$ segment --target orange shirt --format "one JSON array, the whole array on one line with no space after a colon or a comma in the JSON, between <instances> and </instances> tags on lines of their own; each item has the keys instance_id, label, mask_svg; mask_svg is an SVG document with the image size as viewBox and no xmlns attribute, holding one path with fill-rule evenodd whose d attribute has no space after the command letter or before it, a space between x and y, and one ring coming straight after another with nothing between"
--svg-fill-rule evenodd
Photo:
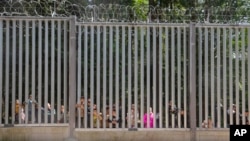
<instances>
[{"instance_id":1,"label":"orange shirt","mask_svg":"<svg viewBox=\"0 0 250 141\"><path fill-rule=\"evenodd\" d=\"M15 105L15 114L18 114L19 112L19 104L17 102Z\"/></svg>"}]
</instances>

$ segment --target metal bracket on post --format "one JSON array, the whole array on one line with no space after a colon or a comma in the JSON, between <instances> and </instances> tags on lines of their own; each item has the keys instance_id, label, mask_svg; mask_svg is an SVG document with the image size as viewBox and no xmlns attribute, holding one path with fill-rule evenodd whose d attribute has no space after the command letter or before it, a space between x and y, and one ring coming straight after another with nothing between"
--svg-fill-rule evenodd
<instances>
[{"instance_id":1,"label":"metal bracket on post","mask_svg":"<svg viewBox=\"0 0 250 141\"><path fill-rule=\"evenodd\" d=\"M69 113L70 111L69 120L69 137L65 140L70 141L75 141L74 135L73 135L75 127L75 113L76 95L76 23L75 25L76 19L74 15L71 19L70 17L69 30L70 33L69 38L70 38L69 45L69 83Z\"/></svg>"},{"instance_id":2,"label":"metal bracket on post","mask_svg":"<svg viewBox=\"0 0 250 141\"><path fill-rule=\"evenodd\" d=\"M190 137L190 141L196 141L196 105L196 53L195 38L196 34L195 29L195 23L190 22L190 31L189 48L189 93L190 99L189 103L190 127L190 132L191 130Z\"/></svg>"}]
</instances>

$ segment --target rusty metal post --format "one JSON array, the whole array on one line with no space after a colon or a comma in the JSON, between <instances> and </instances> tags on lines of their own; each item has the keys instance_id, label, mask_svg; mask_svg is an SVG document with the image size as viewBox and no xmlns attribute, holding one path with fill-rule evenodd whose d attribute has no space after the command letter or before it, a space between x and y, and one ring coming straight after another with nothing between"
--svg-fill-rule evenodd
<instances>
[{"instance_id":1,"label":"rusty metal post","mask_svg":"<svg viewBox=\"0 0 250 141\"><path fill-rule=\"evenodd\" d=\"M74 139L73 132L74 134L75 124L75 113L76 95L76 28L75 30L76 26L75 21L76 21L75 17L73 17L70 19L69 28L69 39L70 37L69 44L69 114L69 139Z\"/></svg>"},{"instance_id":2,"label":"rusty metal post","mask_svg":"<svg viewBox=\"0 0 250 141\"><path fill-rule=\"evenodd\" d=\"M190 95L189 107L190 125L190 130L191 132L190 141L196 141L196 105L196 54L195 37L195 23L190 23L190 31L189 48L189 59L190 57L189 66L189 97Z\"/></svg>"}]
</instances>

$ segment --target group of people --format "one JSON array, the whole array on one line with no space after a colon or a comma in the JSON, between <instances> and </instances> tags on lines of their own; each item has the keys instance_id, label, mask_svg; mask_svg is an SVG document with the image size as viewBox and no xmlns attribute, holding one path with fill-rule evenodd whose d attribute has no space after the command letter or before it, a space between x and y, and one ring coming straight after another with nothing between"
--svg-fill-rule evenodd
<instances>
[{"instance_id":1,"label":"group of people","mask_svg":"<svg viewBox=\"0 0 250 141\"><path fill-rule=\"evenodd\" d=\"M81 96L80 102L75 105L76 111L76 127L81 127L81 128L85 127L89 128L91 127L95 128L100 127L113 128L122 127L122 122L125 122L126 127L131 128L135 128L137 123L140 127L149 128L157 127L157 122L159 121L159 117L153 113L152 107L149 107L149 111L144 113L141 118L139 113L139 109L135 110L135 105L132 103L131 108L128 113L126 110L126 115L124 121L122 117L123 110L122 112L122 107L118 106L118 109L115 104L110 107L110 105L105 106L106 110L102 109L106 112L104 113L100 112L103 110L97 110L97 105L91 102L91 98L87 99L86 116L84 111L85 109L85 103L84 105L85 98ZM38 123L38 109L41 109L41 122L44 123L45 121L45 107L38 108L38 102L32 98L32 95L30 95L28 100L22 103L17 99L15 105L15 123L19 123L19 118L21 121L21 123L26 123L25 120L28 120L27 123ZM64 123L69 120L64 117L68 118L68 113L65 113L64 105L61 105L60 109L60 113L58 116L55 109L52 109L50 103L47 103L47 123ZM175 126L178 127L178 113L180 112L182 122L184 113L179 110L175 105L174 106L170 100L168 107L169 115L168 119L169 123L168 124L170 128L175 121ZM229 126L230 124L230 114L232 114L232 119L233 123L231 124L236 124L236 105L233 103L232 107L227 109L227 117L226 119ZM212 128L217 126L217 117L215 114L214 123L212 116L202 122L202 128ZM239 124L243 124L243 117L245 120L245 124L249 125L248 114L244 114L244 118L242 113L239 113ZM85 117L88 125L84 126L84 119ZM34 117L32 120L32 112L34 112ZM172 119L172 115L174 115L174 122ZM221 113L223 113L223 109L221 109ZM222 117L221 115L221 119L225 119ZM55 121L51 121L52 118ZM54 118L50 117L54 116ZM27 111L26 113L25 108ZM156 121L156 123L153 122ZM140 124L143 123L143 125Z\"/></svg>"},{"instance_id":2,"label":"group of people","mask_svg":"<svg viewBox=\"0 0 250 141\"><path fill-rule=\"evenodd\" d=\"M112 106L108 105L102 109L104 113L103 114L101 109L97 110L97 106L95 103L91 103L91 98L87 99L87 105L85 108L85 98L81 96L79 103L75 104L76 112L76 127L82 128L84 127L91 128L89 127L97 128L95 127L118 128L116 127L120 128L122 127L122 123L125 122L125 126L129 128L135 128L137 123L140 127L149 128L158 127L160 117L153 113L152 107L149 107L149 111L144 113L140 119L139 109L136 110L134 104L131 105L131 109L129 111L125 111L126 114L124 119L123 120L122 114L123 110L121 106L116 106L114 103ZM170 118L173 114L174 115L176 124L177 124L177 120L178 108L172 105L172 102L169 102L169 112ZM169 124L171 127L171 118ZM84 118L87 118L85 122L84 122ZM88 124L84 126L84 123L85 123ZM92 115L92 119L91 121L91 117ZM153 122L156 121L156 123ZM143 125L140 124L143 123ZM87 110L86 112L84 111ZM142 122L140 121L143 120ZM92 127L91 125L92 122Z\"/></svg>"},{"instance_id":3,"label":"group of people","mask_svg":"<svg viewBox=\"0 0 250 141\"><path fill-rule=\"evenodd\" d=\"M157 122L160 118L153 114L152 107L149 108L149 112L145 112L145 113L140 120L139 109L135 110L135 106L133 103L131 106L130 115L127 110L125 113L125 117L123 120L122 113L122 107L120 106L116 107L115 103L112 106L108 105L105 108L97 110L97 104L91 104L91 99L87 99L87 110L85 114L84 109L84 97L80 97L80 102L75 105L76 111L76 127L84 127L84 118L86 117L87 123L86 127L91 128L91 122L94 123L92 127L97 128L95 127L117 128L115 127L121 128L123 121L128 128L128 121L130 121L130 127L132 128L136 127L136 124L140 124L140 125L146 128L153 128L155 124L157 125ZM38 123L39 117L38 119L39 110L40 108L40 122L45 124L45 114L47 117L47 123L67 123L69 119L69 112L66 112L64 105L60 105L60 111L56 113L55 107L53 110L50 103L48 103L43 107L38 108L39 104L30 94L29 97L26 101L20 103L19 99L15 99L15 121L14 119L15 124L22 123L20 124L27 123ZM154 118L156 118L156 123L154 122ZM143 125L141 125L141 120L143 121ZM52 118L55 121L51 121ZM54 116L54 118L50 117ZM146 119L149 118L149 120Z\"/></svg>"},{"instance_id":4,"label":"group of people","mask_svg":"<svg viewBox=\"0 0 250 141\"><path fill-rule=\"evenodd\" d=\"M237 124L237 118L236 109L237 109L235 104L232 104L232 107L229 107L227 110L227 122L229 126L230 124L230 116L232 113L232 124L235 125ZM243 124L243 120L245 120L245 124L248 125L249 125L248 114L248 110L246 110L244 114L241 112L239 112L238 116L240 126L241 125Z\"/></svg>"},{"instance_id":5,"label":"group of people","mask_svg":"<svg viewBox=\"0 0 250 141\"><path fill-rule=\"evenodd\" d=\"M80 127L84 127L84 118L87 118L87 125L85 125L89 128L91 127L91 123L92 121L94 129L95 128L98 127L98 123L99 123L99 127L103 127L104 125L102 124L103 118L104 118L102 113L97 111L97 105L95 104L91 104L91 99L88 99L87 102L87 106L86 117L85 114L84 104L85 98L81 96L80 101L75 107L76 107L76 126L77 128L80 124ZM116 117L116 113L117 111L115 107L116 106L112 106L110 110L110 107L108 106L106 106L106 122L105 126L108 128L109 126L113 126L111 127L115 128L117 124L117 126L121 126L122 120L121 122L121 117ZM93 119L91 122L91 113L92 113ZM121 112L119 109L118 112ZM93 107L90 106L92 105ZM121 115L120 113L119 115ZM111 111L111 114L110 112Z\"/></svg>"},{"instance_id":6,"label":"group of people","mask_svg":"<svg viewBox=\"0 0 250 141\"><path fill-rule=\"evenodd\" d=\"M21 123L25 123L26 117L27 119L27 123L38 123L38 110L39 110L37 101L32 98L32 95L29 95L29 97L27 101L25 101L22 103L17 99L16 98L15 105L15 123L19 123L19 118L21 119ZM62 123L66 122L64 118L65 116L64 117L65 112L64 105L61 105L60 110L61 111L57 114L55 109L53 109L52 110L50 102L49 104L48 102L46 106L47 110L47 122L50 123ZM41 107L41 122L43 123L45 122L45 118L44 116L46 115L45 112L46 111L44 107ZM32 120L32 111L33 113L32 106L34 109L34 117ZM54 116L54 121L51 121L52 118L50 117ZM26 110L25 106L27 106L27 112L24 111ZM61 118L57 119L57 117L58 116ZM26 113L27 113L27 118L26 116L25 112ZM58 115L59 114L61 115Z\"/></svg>"},{"instance_id":7,"label":"group of people","mask_svg":"<svg viewBox=\"0 0 250 141\"><path fill-rule=\"evenodd\" d=\"M208 120L203 120L201 127L204 128L211 128L218 127L218 122L217 109L218 111L220 107L221 119L222 119L224 113L224 109L222 104L219 105L219 106L215 108L216 112L215 110L215 118L214 116L215 121L214 123L211 116L210 116L206 119ZM235 104L232 104L231 106L227 108L226 114L226 119L227 127L229 127L229 125L235 125L237 124L237 118L236 109L237 109ZM247 109L244 114L240 112L239 111L238 118L239 119L238 123L241 125L245 124L246 125L250 125L248 118L249 114ZM230 118L232 118L232 122L230 122ZM221 120L221 124L223 124L223 121ZM245 123L242 122L245 120Z\"/></svg>"}]
</instances>

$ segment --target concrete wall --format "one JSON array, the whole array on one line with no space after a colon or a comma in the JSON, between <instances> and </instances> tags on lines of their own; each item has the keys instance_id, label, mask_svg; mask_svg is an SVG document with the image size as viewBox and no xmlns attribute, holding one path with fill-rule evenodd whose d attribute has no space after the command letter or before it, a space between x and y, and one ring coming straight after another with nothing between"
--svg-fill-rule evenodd
<instances>
[{"instance_id":1,"label":"concrete wall","mask_svg":"<svg viewBox=\"0 0 250 141\"><path fill-rule=\"evenodd\" d=\"M198 130L196 134L197 136L197 141L228 141L230 140L229 129L224 129L218 130L220 129L216 129L214 130Z\"/></svg>"},{"instance_id":2,"label":"concrete wall","mask_svg":"<svg viewBox=\"0 0 250 141\"><path fill-rule=\"evenodd\" d=\"M136 131L120 130L114 131L116 130L106 131L81 131L80 130L75 132L76 138L80 141L126 141L190 141L190 136L189 131L169 130L168 131L164 130L140 130Z\"/></svg>"},{"instance_id":3,"label":"concrete wall","mask_svg":"<svg viewBox=\"0 0 250 141\"><path fill-rule=\"evenodd\" d=\"M121 130L123 129L110 129L102 130L90 129L86 130L82 129L76 129L74 133L75 140L80 141L190 141L190 133L189 129L179 129L175 130L165 129L148 130L144 129L145 130L131 131L126 130L128 129ZM0 127L0 141L63 141L68 140L68 126L37 126L39 127L31 126L23 127ZM196 136L197 134L197 141L229 141L229 130L224 129L222 130L198 130Z\"/></svg>"},{"instance_id":4,"label":"concrete wall","mask_svg":"<svg viewBox=\"0 0 250 141\"><path fill-rule=\"evenodd\" d=\"M68 128L67 126L57 127L41 127L43 126L37 127L33 127L29 126L27 127L8 127L0 128L0 141L61 141L68 137Z\"/></svg>"}]
</instances>

